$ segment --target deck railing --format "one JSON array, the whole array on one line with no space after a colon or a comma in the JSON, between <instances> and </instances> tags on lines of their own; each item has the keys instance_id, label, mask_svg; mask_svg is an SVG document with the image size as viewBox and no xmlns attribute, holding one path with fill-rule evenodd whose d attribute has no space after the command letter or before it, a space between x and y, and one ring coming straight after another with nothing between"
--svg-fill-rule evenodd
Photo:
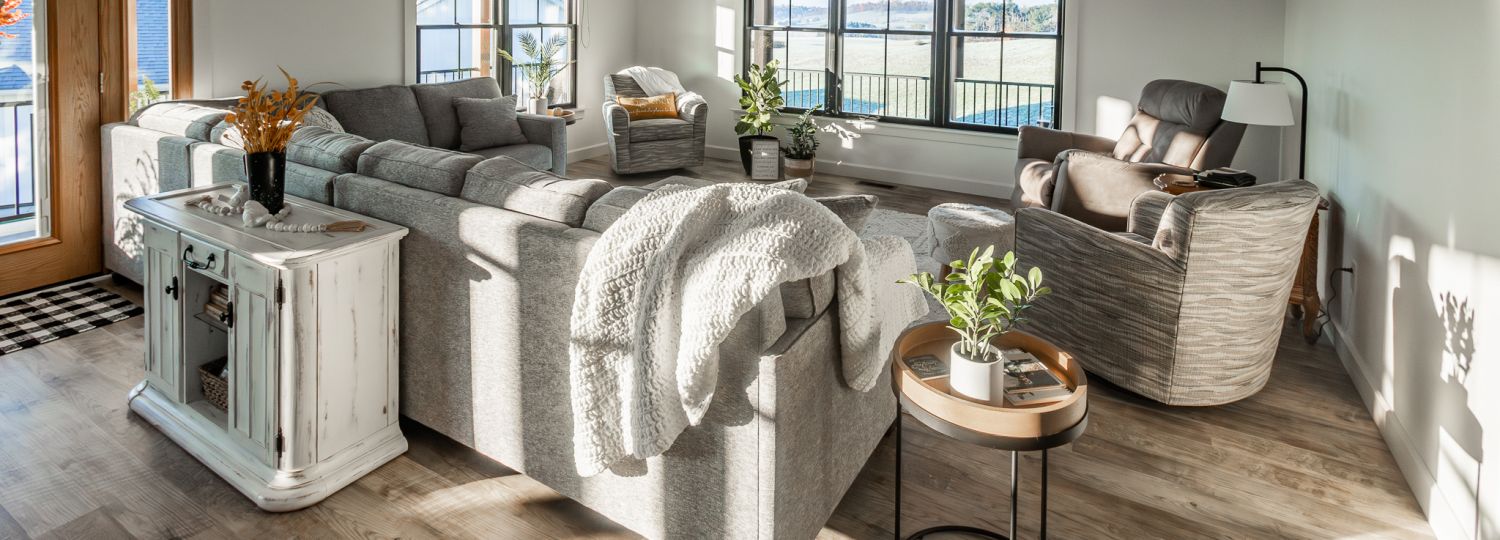
<instances>
[{"instance_id":1,"label":"deck railing","mask_svg":"<svg viewBox=\"0 0 1500 540\"><path fill-rule=\"evenodd\" d=\"M14 101L0 101L0 150L4 155L0 159L0 224L34 217L36 213L33 139L34 119L33 101L28 100Z\"/></svg>"},{"instance_id":2,"label":"deck railing","mask_svg":"<svg viewBox=\"0 0 1500 540\"><path fill-rule=\"evenodd\" d=\"M1052 125L1055 89L1052 85L960 79L954 82L952 101L950 107L953 122L1000 127L1017 127L1023 125ZM929 77L846 72L843 79L843 98L842 109L844 113L919 119L929 119L932 85ZM819 70L786 69L784 91L786 106L805 109L826 103L826 72Z\"/></svg>"}]
</instances>

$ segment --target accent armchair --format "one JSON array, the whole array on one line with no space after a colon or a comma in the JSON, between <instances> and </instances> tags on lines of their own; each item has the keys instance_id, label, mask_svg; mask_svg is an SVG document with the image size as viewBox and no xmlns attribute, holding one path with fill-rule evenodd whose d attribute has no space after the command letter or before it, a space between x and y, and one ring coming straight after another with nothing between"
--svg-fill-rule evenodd
<instances>
[{"instance_id":1,"label":"accent armchair","mask_svg":"<svg viewBox=\"0 0 1500 540\"><path fill-rule=\"evenodd\" d=\"M1027 329L1077 354L1092 373L1146 397L1170 405L1217 405L1239 400L1258 392L1269 378L1301 249L1320 199L1317 187L1304 180L1291 180L1252 187L1198 192L1175 196L1152 190L1134 199L1126 233L1109 233L1062 214L1042 209L1022 209L1016 215L1017 254L1024 264L1043 268L1054 293L1033 305Z\"/></svg>"},{"instance_id":2,"label":"accent armchair","mask_svg":"<svg viewBox=\"0 0 1500 540\"><path fill-rule=\"evenodd\" d=\"M626 110L616 103L616 96L633 97L650 97L632 77L620 74L611 74L604 78L605 100L603 109L613 172L621 174L631 174L700 166L704 162L708 108L706 100L696 93L690 92L677 96L678 118L666 119L630 120Z\"/></svg>"},{"instance_id":3,"label":"accent armchair","mask_svg":"<svg viewBox=\"0 0 1500 540\"><path fill-rule=\"evenodd\" d=\"M1048 208L1104 230L1124 231L1133 200L1143 192L1155 190L1154 179L1161 174L1184 174L1230 165L1243 136L1245 125L1221 120L1226 94L1213 87L1187 81L1157 80L1144 87L1136 115L1118 140L1027 125L1021 128L1016 172L1017 184L1011 200L1013 209L1028 207Z\"/></svg>"}]
</instances>

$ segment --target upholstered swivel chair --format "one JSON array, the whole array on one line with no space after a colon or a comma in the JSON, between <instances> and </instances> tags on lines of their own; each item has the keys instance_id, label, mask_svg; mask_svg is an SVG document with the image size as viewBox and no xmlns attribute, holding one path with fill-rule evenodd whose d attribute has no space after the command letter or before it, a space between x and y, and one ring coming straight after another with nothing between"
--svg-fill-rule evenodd
<instances>
[{"instance_id":1,"label":"upholstered swivel chair","mask_svg":"<svg viewBox=\"0 0 1500 540\"><path fill-rule=\"evenodd\" d=\"M638 120L631 121L625 109L616 103L616 96L631 97L650 97L631 76L611 73L604 78L605 100L603 108L612 168L618 174L632 174L698 166L703 165L706 146L707 102L699 95L691 92L677 96L679 118Z\"/></svg>"},{"instance_id":2,"label":"upholstered swivel chair","mask_svg":"<svg viewBox=\"0 0 1500 540\"><path fill-rule=\"evenodd\" d=\"M1016 214L1017 255L1024 265L1041 267L1052 293L1033 304L1025 330L1041 336L1078 356L1091 373L1146 397L1170 405L1218 405L1246 398L1266 385L1281 333L1287 302L1307 231L1320 200L1317 187L1304 180L1291 180L1252 187L1196 192L1175 197L1153 190L1134 199L1126 233L1111 233L1046 209L1022 209Z\"/></svg>"},{"instance_id":3,"label":"upholstered swivel chair","mask_svg":"<svg viewBox=\"0 0 1500 540\"><path fill-rule=\"evenodd\" d=\"M1162 174L1183 174L1229 166L1243 137L1245 125L1220 120L1227 94L1215 88L1187 81L1157 80L1145 86L1136 113L1119 140L1030 126L1021 127L1016 174L1017 184L1011 200L1013 209L1032 207L1047 208L1108 231L1124 231L1132 202L1141 192L1155 190L1153 179Z\"/></svg>"}]
</instances>

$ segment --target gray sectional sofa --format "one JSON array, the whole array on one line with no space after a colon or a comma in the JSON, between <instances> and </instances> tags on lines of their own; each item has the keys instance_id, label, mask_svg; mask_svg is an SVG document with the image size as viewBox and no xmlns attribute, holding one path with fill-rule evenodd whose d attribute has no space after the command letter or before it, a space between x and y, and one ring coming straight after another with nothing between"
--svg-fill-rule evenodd
<instances>
[{"instance_id":1,"label":"gray sectional sofa","mask_svg":"<svg viewBox=\"0 0 1500 540\"><path fill-rule=\"evenodd\" d=\"M105 252L105 266L119 275L141 283L140 226L137 217L123 211L123 203L131 198L200 185L231 181L244 182L243 151L235 144L230 126L223 121L234 99L162 102L143 109L126 122L102 126L103 163L102 167ZM498 83L493 78L477 78L453 82L331 91L323 94L317 106L326 109L352 138L313 134L311 127L299 130L298 140L288 151L286 194L331 204L334 177L355 171L357 156L376 142L393 140L451 150L459 149L459 121L451 102L455 97L494 98L502 96ZM566 121L548 116L521 114L517 117L528 144L479 149L470 153L484 158L508 156L538 168L566 174Z\"/></svg>"},{"instance_id":2,"label":"gray sectional sofa","mask_svg":"<svg viewBox=\"0 0 1500 540\"><path fill-rule=\"evenodd\" d=\"M374 127L344 107L365 110L374 99L332 94L325 100L345 127L386 138L380 141L308 127L298 131L289 152L288 192L411 228L401 245L401 413L531 477L639 533L652 538L812 538L821 529L895 418L896 403L887 377L868 393L851 390L840 380L837 312L831 309L833 274L789 285L742 318L721 349L720 378L713 403L701 425L688 428L665 454L589 477L578 476L573 459L568 347L573 292L590 249L613 219L655 186L614 190L600 180L570 180L508 155L491 158L407 142L419 132L413 125ZM131 124L106 127L106 183L115 182L114 197L205 182L236 180L229 153L213 140L214 108L180 103L136 118ZM130 257L133 239L116 234L105 237L119 257ZM445 141L431 123L423 125L430 144ZM547 147L560 170L563 151L556 140ZM550 132L534 119L528 135ZM390 86L379 94L400 94Z\"/></svg>"}]
</instances>

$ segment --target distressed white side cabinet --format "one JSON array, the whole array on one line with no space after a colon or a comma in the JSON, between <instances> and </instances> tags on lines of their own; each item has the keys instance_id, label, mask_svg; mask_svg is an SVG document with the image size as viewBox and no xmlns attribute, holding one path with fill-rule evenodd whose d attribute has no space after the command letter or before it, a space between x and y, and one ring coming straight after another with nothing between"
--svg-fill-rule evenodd
<instances>
[{"instance_id":1,"label":"distressed white side cabinet","mask_svg":"<svg viewBox=\"0 0 1500 540\"><path fill-rule=\"evenodd\" d=\"M186 205L192 198L232 193L230 186L213 185L129 200L125 208L144 217L143 237L137 239L145 256L146 343L145 380L131 391L129 406L266 511L289 511L313 505L408 449L398 423L398 328L399 242L407 228L289 196L290 223L325 223L358 219L370 224L363 232L325 233L281 233L240 227L239 216L218 216ZM210 403L200 382L199 367L227 358L227 412ZM221 286L225 292L223 315L204 307Z\"/></svg>"}]
</instances>

